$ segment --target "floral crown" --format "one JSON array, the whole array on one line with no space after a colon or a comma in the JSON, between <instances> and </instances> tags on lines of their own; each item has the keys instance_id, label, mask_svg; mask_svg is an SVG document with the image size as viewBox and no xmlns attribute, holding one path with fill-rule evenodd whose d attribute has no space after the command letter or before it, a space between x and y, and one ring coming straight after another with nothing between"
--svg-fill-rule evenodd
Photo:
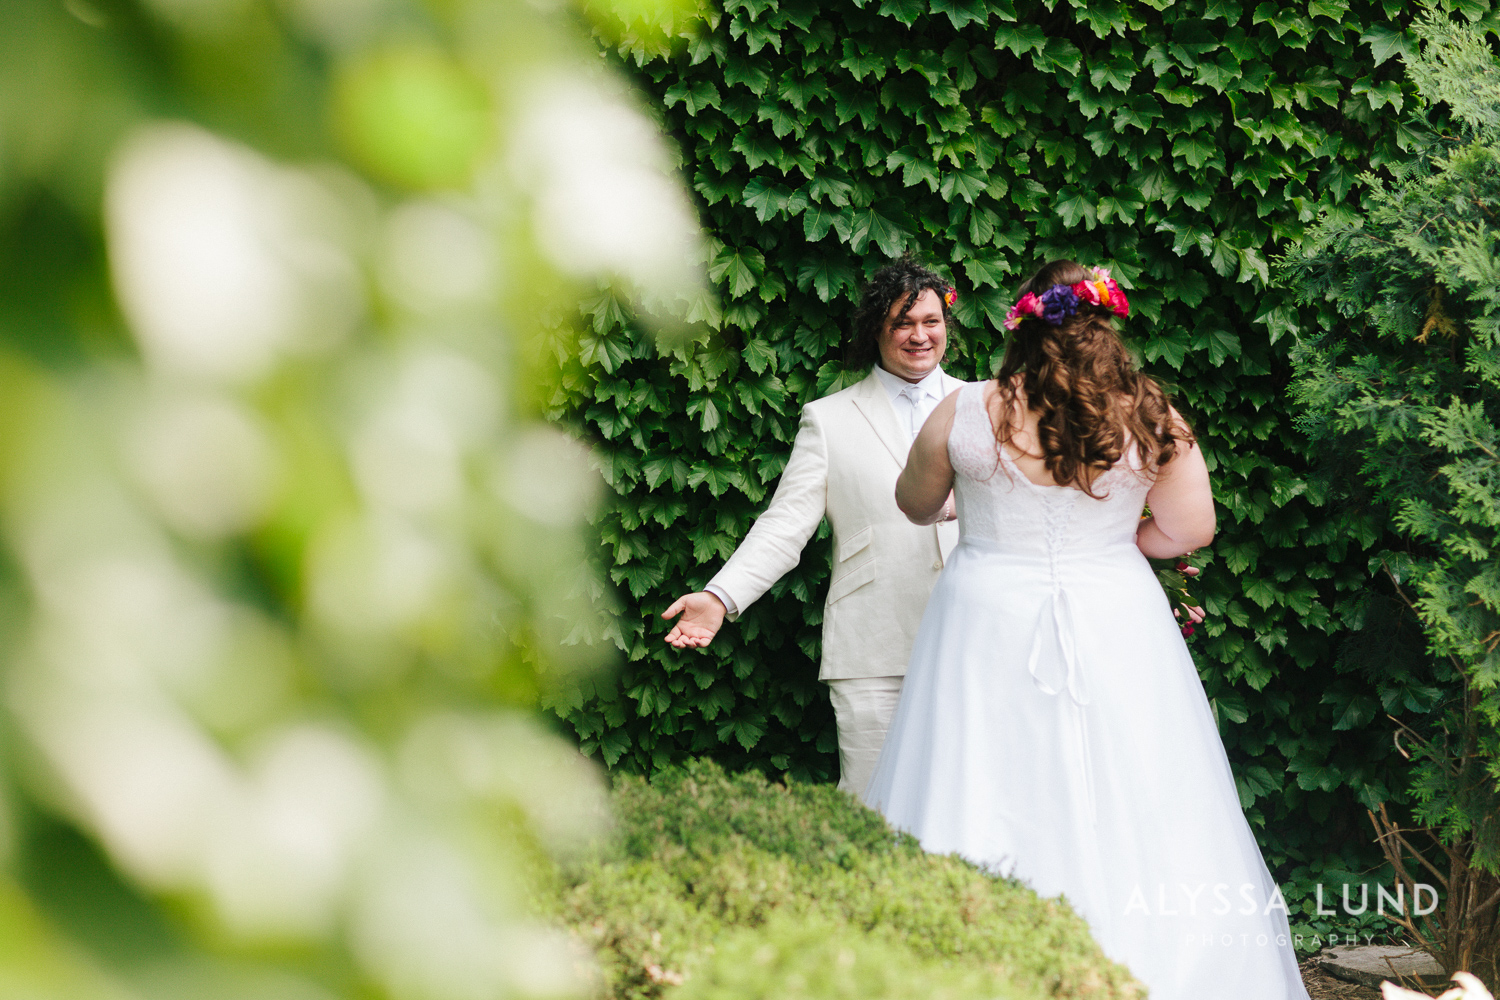
<instances>
[{"instance_id":1,"label":"floral crown","mask_svg":"<svg viewBox=\"0 0 1500 1000\"><path fill-rule=\"evenodd\" d=\"M1091 277L1071 285L1055 284L1039 294L1027 292L1010 309L1003 324L1007 330L1015 330L1025 317L1034 316L1051 325L1056 325L1076 313L1080 302L1111 309L1113 313L1122 317L1129 315L1129 306L1125 295L1106 268L1089 268Z\"/></svg>"},{"instance_id":2,"label":"floral crown","mask_svg":"<svg viewBox=\"0 0 1500 1000\"><path fill-rule=\"evenodd\" d=\"M942 299L946 307L950 309L955 305L958 299L958 294L956 290L953 286L946 286L942 294Z\"/></svg>"}]
</instances>

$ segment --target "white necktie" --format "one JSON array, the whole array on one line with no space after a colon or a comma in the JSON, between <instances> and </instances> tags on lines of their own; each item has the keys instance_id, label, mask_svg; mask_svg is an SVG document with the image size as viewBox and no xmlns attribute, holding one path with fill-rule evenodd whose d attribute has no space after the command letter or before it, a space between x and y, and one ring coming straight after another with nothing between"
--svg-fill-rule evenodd
<instances>
[{"instance_id":1,"label":"white necktie","mask_svg":"<svg viewBox=\"0 0 1500 1000\"><path fill-rule=\"evenodd\" d=\"M909 405L908 423L911 440L914 441L923 423L920 417L920 398L923 394L921 389L915 385L909 385L901 388L900 395L906 399Z\"/></svg>"}]
</instances>

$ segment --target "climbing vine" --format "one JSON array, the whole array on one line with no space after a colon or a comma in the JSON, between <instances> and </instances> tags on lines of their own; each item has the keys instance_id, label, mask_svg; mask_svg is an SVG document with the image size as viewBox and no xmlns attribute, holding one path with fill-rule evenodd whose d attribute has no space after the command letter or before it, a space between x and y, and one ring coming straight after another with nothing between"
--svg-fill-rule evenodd
<instances>
[{"instance_id":1,"label":"climbing vine","mask_svg":"<svg viewBox=\"0 0 1500 1000\"><path fill-rule=\"evenodd\" d=\"M1018 279L1056 255L1113 267L1135 309L1124 329L1196 427L1212 468L1221 522L1199 589L1211 618L1191 642L1250 817L1274 870L1305 882L1336 855L1368 858L1363 802L1400 801L1403 786L1386 716L1431 713L1441 694L1421 656L1383 659L1378 670L1350 654L1349 635L1383 606L1367 562L1387 528L1366 509L1332 502L1309 473L1309 453L1284 401L1292 342L1322 314L1268 284L1268 259L1296 242L1314 220L1349 217L1362 203L1361 172L1382 170L1409 143L1412 94L1398 58L1411 47L1404 1L1319 0L1303 5L1206 0L1107 2L1024 0L731 0L701 18L616 22L599 36L604 56L627 66L676 142L710 240L708 268L718 296L680 307L677 333L658 341L631 304L602 293L590 306L586 336L557 346L566 365L552 397L553 414L595 441L613 494L596 526L623 608L606 629L627 662L614 682L579 689L553 706L610 767L645 771L692 754L811 777L833 776L834 727L815 669L828 561L825 525L796 568L702 652L667 648L659 612L676 596L704 585L762 510L787 458L801 405L862 375L842 368L841 347L858 284L889 257L914 250L949 271L961 292L947 370L966 379L987 376L1003 344L999 323ZM1488 3L1460 4L1463 16L1489 17Z\"/></svg>"}]
</instances>

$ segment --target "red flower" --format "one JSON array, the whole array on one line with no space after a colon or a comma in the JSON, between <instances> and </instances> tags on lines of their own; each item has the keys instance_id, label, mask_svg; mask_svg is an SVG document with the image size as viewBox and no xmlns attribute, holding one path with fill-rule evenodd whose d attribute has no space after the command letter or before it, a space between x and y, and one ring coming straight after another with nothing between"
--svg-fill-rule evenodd
<instances>
[{"instance_id":1,"label":"red flower","mask_svg":"<svg viewBox=\"0 0 1500 1000\"><path fill-rule=\"evenodd\" d=\"M1195 631L1194 625L1190 623L1182 625L1181 632L1184 637L1191 637Z\"/></svg>"}]
</instances>

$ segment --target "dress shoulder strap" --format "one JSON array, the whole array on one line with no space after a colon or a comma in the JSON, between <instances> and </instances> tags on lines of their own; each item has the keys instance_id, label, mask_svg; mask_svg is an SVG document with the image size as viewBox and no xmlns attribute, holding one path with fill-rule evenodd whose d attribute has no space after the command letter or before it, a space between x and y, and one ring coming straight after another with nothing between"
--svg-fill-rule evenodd
<instances>
[{"instance_id":1,"label":"dress shoulder strap","mask_svg":"<svg viewBox=\"0 0 1500 1000\"><path fill-rule=\"evenodd\" d=\"M954 420L949 438L949 458L957 472L979 478L992 474L998 459L992 425L984 404L985 382L966 385L960 391L955 406Z\"/></svg>"},{"instance_id":2,"label":"dress shoulder strap","mask_svg":"<svg viewBox=\"0 0 1500 1000\"><path fill-rule=\"evenodd\" d=\"M960 391L955 410L955 426L962 423L967 434L976 435L980 438L993 437L992 425L984 404L986 383L979 382L966 385Z\"/></svg>"}]
</instances>

